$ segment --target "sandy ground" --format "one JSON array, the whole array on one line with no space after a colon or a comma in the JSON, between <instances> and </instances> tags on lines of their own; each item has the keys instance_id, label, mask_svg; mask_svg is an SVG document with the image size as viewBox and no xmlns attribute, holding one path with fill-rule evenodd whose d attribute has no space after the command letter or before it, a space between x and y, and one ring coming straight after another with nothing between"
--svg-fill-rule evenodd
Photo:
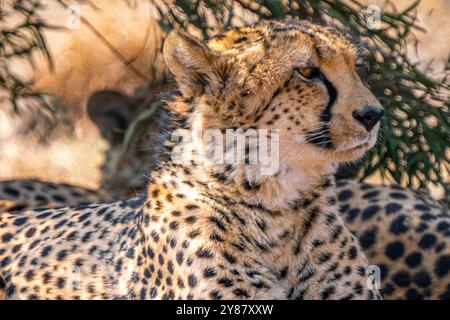
<instances>
[{"instance_id":1,"label":"sandy ground","mask_svg":"<svg viewBox=\"0 0 450 320\"><path fill-rule=\"evenodd\" d=\"M108 146L100 137L96 129L86 119L80 122L73 134L55 139L48 145L39 145L33 137L24 137L16 135L17 121L5 113L0 109L0 179L29 178L37 178L57 182L64 182L92 188L96 188L99 184L100 175L99 167L103 160L103 155ZM428 33L419 33L419 56L412 56L423 65L434 59L438 63L447 57L450 52L450 44L448 40L450 32L450 0L423 0L419 8L419 15L420 23L428 29ZM124 18L119 21L110 23L110 29L115 30L121 29L121 25L128 23L124 20L134 15L123 15ZM411 0L394 1L399 10L414 2ZM385 1L377 0L370 0L365 2L382 6ZM123 79L110 79L121 84ZM379 182L379 177L373 177L371 181ZM440 190L434 190L434 194L439 196ZM91 52L93 56L98 56L95 52Z\"/></svg>"}]
</instances>

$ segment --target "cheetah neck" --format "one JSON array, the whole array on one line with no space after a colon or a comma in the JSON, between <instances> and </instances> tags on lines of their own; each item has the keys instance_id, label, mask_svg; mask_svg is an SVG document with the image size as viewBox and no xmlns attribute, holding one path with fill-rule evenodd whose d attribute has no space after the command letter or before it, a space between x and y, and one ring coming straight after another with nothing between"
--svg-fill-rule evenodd
<instances>
[{"instance_id":1,"label":"cheetah neck","mask_svg":"<svg viewBox=\"0 0 450 320\"><path fill-rule=\"evenodd\" d=\"M170 173L179 172L182 177L186 171L190 173L186 178L190 180L194 179L210 190L219 190L224 196L232 198L239 198L255 205L263 206L271 210L280 211L289 210L294 202L298 202L299 197L320 193L333 193L330 188L326 191L321 187L325 184L330 185L330 181L334 180L336 169L333 164L320 164L302 163L300 158L298 163L291 165L280 164L279 170L270 175L263 175L259 164L253 165L240 164L236 165L212 164L205 162L197 164L190 161L176 165L171 157L176 143L169 137L174 131L180 128L192 132L193 139L189 143L193 145L195 150L204 149L204 146L198 146L203 143L195 138L199 136L197 129L203 125L198 123L201 116L196 110L196 106L185 102L181 97L177 97L171 101L167 110L170 114L172 124L165 134L166 138L160 157L159 169L152 172L150 176L150 181L158 182L158 177L166 176L165 183L169 180Z\"/></svg>"},{"instance_id":2,"label":"cheetah neck","mask_svg":"<svg viewBox=\"0 0 450 320\"><path fill-rule=\"evenodd\" d=\"M247 220L252 224L256 226L260 224L259 215L253 215L251 211L257 210L259 214L266 214L270 216L269 220L276 219L278 223L271 223L271 227L264 230L270 239L286 231L286 225L302 225L305 219L309 219L308 210L312 208L321 212L336 212L334 201L334 166L326 164L318 164L314 165L300 163L289 166L281 164L279 171L275 174L267 176L261 175L258 165L214 165L207 163L198 164L191 162L187 162L180 164L175 163L169 155L174 147L174 142L166 142L163 160L159 164L159 169L152 172L150 176L150 182L146 193L149 200L158 207L163 206L171 201L177 201L177 195L181 195L183 200L199 202L206 206L211 206L211 200L216 204L220 202L231 204L236 208L235 212L242 212L242 219ZM176 118L176 126L185 128L189 130L195 130L195 121L198 117L193 107L183 104L182 108L192 110L181 115L171 110L171 116ZM195 138L191 143L196 143Z\"/></svg>"},{"instance_id":3,"label":"cheetah neck","mask_svg":"<svg viewBox=\"0 0 450 320\"><path fill-rule=\"evenodd\" d=\"M335 207L334 188L334 180L326 176L322 176L309 187L301 184L293 184L293 187L298 187L298 191L288 190L292 186L281 180L266 181L259 188L249 189L242 189L240 183L219 181L195 166L180 166L165 162L162 170L152 175L152 184L148 187L146 205L149 210L149 221L154 221L154 225L148 231L150 239L155 230L165 233L167 239L173 237L191 246L199 256L207 255L210 251L204 252L205 244L209 244L208 248L212 253L224 251L228 252L233 256L240 256L244 266L258 265L259 270L266 270L280 278L279 282L287 293L298 276L295 270L299 270L310 264L312 260L319 259L316 246L326 232L337 239L342 231L342 223ZM177 232L181 229L185 230L186 236L182 239ZM271 196L277 201L262 199ZM281 194L289 191L289 196ZM277 179L283 178L282 173Z\"/></svg>"}]
</instances>

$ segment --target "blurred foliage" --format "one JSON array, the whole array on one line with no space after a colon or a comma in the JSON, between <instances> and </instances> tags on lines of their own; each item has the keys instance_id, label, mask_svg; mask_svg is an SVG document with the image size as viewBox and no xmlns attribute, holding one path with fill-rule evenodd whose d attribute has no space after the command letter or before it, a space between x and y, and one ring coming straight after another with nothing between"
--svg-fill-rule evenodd
<instances>
[{"instance_id":1,"label":"blurred foliage","mask_svg":"<svg viewBox=\"0 0 450 320\"><path fill-rule=\"evenodd\" d=\"M450 194L450 150L450 120L449 107L450 87L447 77L450 72L450 59L446 62L446 66L439 76L431 77L429 72L420 71L407 57L407 48L419 28L416 23L416 10L419 0L401 12L393 10L380 12L381 29L370 28L370 13L367 8L356 0L153 0L148 0L153 2L159 12L159 23L165 31L175 28L184 28L201 36L206 39L230 27L243 25L263 19L279 19L289 17L296 19L306 19L317 23L332 25L350 34L360 46L366 61L360 68L361 75L386 109L386 116L383 121L379 145L360 163L364 170L363 179L378 171L385 177L403 185L424 187L429 183L441 186ZM47 52L42 33L43 24L35 14L40 0L5 0L0 3L0 88L9 93L7 97L16 109L18 99L32 98L45 104L41 97L28 93L26 85L16 78L8 68L8 59L16 57L29 57L34 50ZM21 17L23 22L13 29L6 28L3 23L13 11ZM128 139L139 138L127 135ZM387 0L387 5L394 5Z\"/></svg>"},{"instance_id":2,"label":"blurred foliage","mask_svg":"<svg viewBox=\"0 0 450 320\"><path fill-rule=\"evenodd\" d=\"M48 108L52 108L43 95L31 92L29 83L19 77L12 68L13 62L23 58L32 66L34 65L33 54L38 51L44 54L51 61L43 34L43 31L46 26L37 13L41 6L40 0L2 0L0 3L0 102L3 109L6 105L10 105L16 113L20 113L24 106L30 105Z\"/></svg>"},{"instance_id":3,"label":"blurred foliage","mask_svg":"<svg viewBox=\"0 0 450 320\"><path fill-rule=\"evenodd\" d=\"M363 179L378 171L384 177L403 185L425 188L428 183L443 187L448 197L450 193L450 115L449 110L450 86L447 78L450 72L450 58L438 77L433 78L418 69L407 56L407 44L415 40L414 31L421 31L416 22L416 10L420 1L416 1L408 8L400 12L380 12L380 29L371 28L371 11L358 1L326 0L239 0L235 1L207 0L188 1L184 0L160 1L158 7L161 17L160 24L166 30L176 27L200 32L205 39L231 26L239 26L250 20L291 18L298 19L305 19L321 24L333 25L351 35L363 52L364 64L359 68L360 74L385 108L386 114L382 126L379 143L365 158L361 164L363 168ZM393 3L389 3L393 9Z\"/></svg>"}]
</instances>

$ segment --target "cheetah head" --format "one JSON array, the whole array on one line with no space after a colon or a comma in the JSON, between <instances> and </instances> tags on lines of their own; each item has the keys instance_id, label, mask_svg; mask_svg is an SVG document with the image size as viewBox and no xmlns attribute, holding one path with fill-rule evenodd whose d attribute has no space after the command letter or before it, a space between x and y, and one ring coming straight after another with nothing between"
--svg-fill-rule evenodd
<instances>
[{"instance_id":1,"label":"cheetah head","mask_svg":"<svg viewBox=\"0 0 450 320\"><path fill-rule=\"evenodd\" d=\"M357 50L350 40L331 28L318 26L304 21L266 21L258 25L231 30L204 43L181 31L171 33L166 40L164 48L166 63L174 75L185 101L190 101L190 107L196 118L201 117L204 129L223 129L233 127L278 129L280 142L280 162L284 165L292 165L300 161L304 164L333 163L356 160L375 144L383 109L377 100L360 79L356 71Z\"/></svg>"}]
</instances>

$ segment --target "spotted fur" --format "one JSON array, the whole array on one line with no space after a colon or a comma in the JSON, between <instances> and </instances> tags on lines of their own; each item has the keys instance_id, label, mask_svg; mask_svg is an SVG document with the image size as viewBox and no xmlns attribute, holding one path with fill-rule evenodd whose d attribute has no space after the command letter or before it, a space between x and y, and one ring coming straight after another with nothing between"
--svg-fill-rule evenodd
<instances>
[{"instance_id":1,"label":"spotted fur","mask_svg":"<svg viewBox=\"0 0 450 320\"><path fill-rule=\"evenodd\" d=\"M40 207L57 207L86 204L104 201L108 201L114 199L114 192L104 192L97 190L93 190L66 184L59 184L36 180L8 180L6 181L0 181L0 212L18 212Z\"/></svg>"},{"instance_id":2,"label":"spotted fur","mask_svg":"<svg viewBox=\"0 0 450 320\"><path fill-rule=\"evenodd\" d=\"M42 209L16 214L6 213L0 215L0 273L5 285L7 298L50 299L200 299L373 299L379 297L378 292L366 286L367 261L355 237L345 228L334 201L333 162L356 160L375 143L378 124L368 129L355 119L354 112L371 105L380 106L372 94L363 86L354 69L356 54L350 42L332 30L303 22L265 22L255 27L233 30L205 44L184 33L172 33L166 41L164 52L167 64L174 74L181 92L167 102L167 108L186 115L194 133L201 118L202 129L213 128L223 130L231 127L280 128L281 169L275 176L260 176L258 165L211 166L192 163L180 165L164 159L150 175L150 182L143 197L106 204L96 204L70 208ZM320 69L320 77L310 78L298 69ZM174 146L167 142L168 151Z\"/></svg>"},{"instance_id":3,"label":"spotted fur","mask_svg":"<svg viewBox=\"0 0 450 320\"><path fill-rule=\"evenodd\" d=\"M381 291L385 299L406 299L410 300L433 299L450 299L450 212L446 207L423 194L395 186L377 186L349 181L338 181L337 196L339 205L347 226L358 238L370 264L379 266L381 273Z\"/></svg>"}]
</instances>

